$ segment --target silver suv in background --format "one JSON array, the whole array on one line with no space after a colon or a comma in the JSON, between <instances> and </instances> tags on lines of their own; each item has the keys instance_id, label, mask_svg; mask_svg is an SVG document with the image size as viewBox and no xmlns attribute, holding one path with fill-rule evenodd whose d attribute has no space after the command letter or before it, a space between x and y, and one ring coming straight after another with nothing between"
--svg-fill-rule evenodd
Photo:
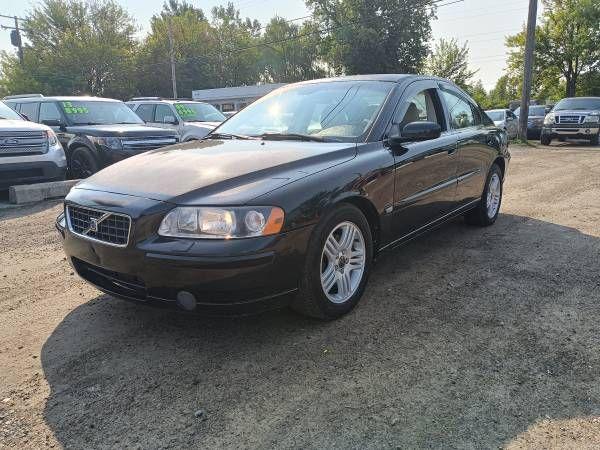
<instances>
[{"instance_id":1,"label":"silver suv in background","mask_svg":"<svg viewBox=\"0 0 600 450\"><path fill-rule=\"evenodd\" d=\"M0 101L0 189L5 189L12 185L61 180L65 179L67 168L67 161L62 147L55 133L47 126L24 120L22 116Z\"/></svg>"},{"instance_id":2,"label":"silver suv in background","mask_svg":"<svg viewBox=\"0 0 600 450\"><path fill-rule=\"evenodd\" d=\"M156 97L137 97L126 103L147 125L175 130L178 134L181 142L202 139L225 120L226 118L218 109L208 103L186 100L169 100Z\"/></svg>"},{"instance_id":3,"label":"silver suv in background","mask_svg":"<svg viewBox=\"0 0 600 450\"><path fill-rule=\"evenodd\" d=\"M486 110L485 112L494 123L498 127L506 131L509 139L513 139L517 136L518 128L518 121L516 115L509 109L494 109L492 110Z\"/></svg>"},{"instance_id":4,"label":"silver suv in background","mask_svg":"<svg viewBox=\"0 0 600 450\"><path fill-rule=\"evenodd\" d=\"M545 118L540 140L543 145L549 145L553 139L558 138L562 140L567 138L582 139L588 139L592 145L598 145L600 132L600 97L577 97L575 98L566 98L559 101Z\"/></svg>"}]
</instances>

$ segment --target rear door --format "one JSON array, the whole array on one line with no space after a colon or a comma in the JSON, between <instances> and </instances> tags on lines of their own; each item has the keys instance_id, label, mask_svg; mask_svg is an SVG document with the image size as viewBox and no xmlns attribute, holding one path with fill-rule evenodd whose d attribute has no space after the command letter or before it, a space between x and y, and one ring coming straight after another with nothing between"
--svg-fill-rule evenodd
<instances>
[{"instance_id":1,"label":"rear door","mask_svg":"<svg viewBox=\"0 0 600 450\"><path fill-rule=\"evenodd\" d=\"M494 138L491 134L494 128L486 126L479 108L466 94L450 84L441 83L441 93L450 127L450 132L454 134L457 140L458 147L457 154L457 176L458 180L457 193L457 206L462 206L475 201L481 197L487 174L490 156L489 139Z\"/></svg>"},{"instance_id":2,"label":"rear door","mask_svg":"<svg viewBox=\"0 0 600 450\"><path fill-rule=\"evenodd\" d=\"M401 130L408 123L416 121L428 121L437 122L443 130L440 138L427 141L406 143L402 152L395 152L394 226L397 239L417 230L443 216L453 209L456 199L456 179L457 165L456 150L457 139L455 134L449 130L435 81L418 81L409 85L402 97L393 119L392 126L397 126Z\"/></svg>"}]
</instances>

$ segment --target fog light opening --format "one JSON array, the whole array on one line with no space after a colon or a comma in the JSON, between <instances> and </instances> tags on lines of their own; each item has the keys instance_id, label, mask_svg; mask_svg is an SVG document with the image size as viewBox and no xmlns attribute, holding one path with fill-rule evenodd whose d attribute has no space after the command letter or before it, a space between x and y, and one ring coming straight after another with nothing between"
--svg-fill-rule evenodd
<instances>
[{"instance_id":1,"label":"fog light opening","mask_svg":"<svg viewBox=\"0 0 600 450\"><path fill-rule=\"evenodd\" d=\"M177 293L176 301L177 305L181 308L187 311L191 311L195 309L197 305L197 301L194 295L189 292L185 291L181 291Z\"/></svg>"}]
</instances>

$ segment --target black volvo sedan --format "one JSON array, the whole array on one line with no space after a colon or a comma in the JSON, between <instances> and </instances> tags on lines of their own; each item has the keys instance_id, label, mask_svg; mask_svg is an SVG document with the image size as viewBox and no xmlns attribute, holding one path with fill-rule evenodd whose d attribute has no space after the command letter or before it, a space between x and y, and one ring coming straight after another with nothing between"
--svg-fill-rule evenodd
<instances>
[{"instance_id":1,"label":"black volvo sedan","mask_svg":"<svg viewBox=\"0 0 600 450\"><path fill-rule=\"evenodd\" d=\"M352 310L363 294L375 254L393 248L458 215L464 215L468 223L481 226L493 225L498 215L509 157L506 136L468 95L447 80L413 75L369 75L310 81L285 86L260 99L222 124L205 140L185 143L135 156L111 166L79 183L68 195L56 225L64 236L64 250L78 274L101 290L115 296L152 304L175 305L182 309L240 313L256 310L257 306L291 305L297 311L323 319L333 319Z\"/></svg>"}]
</instances>

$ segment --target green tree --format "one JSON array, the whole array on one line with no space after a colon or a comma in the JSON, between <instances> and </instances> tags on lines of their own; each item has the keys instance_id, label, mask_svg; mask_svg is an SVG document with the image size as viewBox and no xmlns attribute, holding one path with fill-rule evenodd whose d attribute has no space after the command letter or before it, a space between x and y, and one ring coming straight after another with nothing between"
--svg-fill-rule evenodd
<instances>
[{"instance_id":1,"label":"green tree","mask_svg":"<svg viewBox=\"0 0 600 450\"><path fill-rule=\"evenodd\" d=\"M499 78L494 88L489 93L486 108L508 108L511 101L520 98L520 81L517 79L506 74Z\"/></svg>"},{"instance_id":2,"label":"green tree","mask_svg":"<svg viewBox=\"0 0 600 450\"><path fill-rule=\"evenodd\" d=\"M338 0L334 2L330 0L306 0L307 5L313 14L314 20L320 27L322 38L319 48L323 59L338 74L385 73L407 73L419 71L428 52L428 42L431 36L430 20L436 16L430 0Z\"/></svg>"},{"instance_id":3,"label":"green tree","mask_svg":"<svg viewBox=\"0 0 600 450\"><path fill-rule=\"evenodd\" d=\"M468 62L469 56L469 51L466 41L461 47L456 39L446 40L442 38L435 46L434 50L427 59L425 65L425 73L443 78L449 79L462 88L467 88L473 78L478 70L470 70Z\"/></svg>"},{"instance_id":4,"label":"green tree","mask_svg":"<svg viewBox=\"0 0 600 450\"><path fill-rule=\"evenodd\" d=\"M41 91L47 94L83 93L116 97L121 97L130 92L133 66L133 55L136 45L134 38L135 28L133 20L121 6L110 0L103 0L92 2L77 0L44 0L39 6L35 6L24 22L23 29L28 42L24 47L25 59L23 67L13 67L16 63L12 57L4 53L0 63L3 79L2 85L6 93L18 93L36 91Z\"/></svg>"},{"instance_id":5,"label":"green tree","mask_svg":"<svg viewBox=\"0 0 600 450\"><path fill-rule=\"evenodd\" d=\"M544 11L541 23L536 30L536 45L535 52L533 90L532 95L536 97L555 100L565 95L569 97L576 95L579 77L600 68L600 48L597 44L600 40L600 3L596 0L544 0ZM507 46L509 50L509 71L512 76L521 78L525 41L525 30L507 39Z\"/></svg>"},{"instance_id":6,"label":"green tree","mask_svg":"<svg viewBox=\"0 0 600 450\"><path fill-rule=\"evenodd\" d=\"M210 55L217 51L217 38L214 30L206 18L203 11L185 2L172 0L164 5L160 13L153 16L150 23L150 31L140 45L136 58L136 94L141 95L155 95L167 97L172 96L172 87L170 61L169 26L173 32L178 92L181 96L190 96L193 89L214 87L217 83L214 67L209 63L211 59Z\"/></svg>"},{"instance_id":7,"label":"green tree","mask_svg":"<svg viewBox=\"0 0 600 450\"><path fill-rule=\"evenodd\" d=\"M323 68L318 65L318 47L317 37L309 22L303 25L291 23L280 17L273 17L266 27L261 42L262 50L261 65L264 69L263 81L272 82L294 82L323 76L324 72Z\"/></svg>"},{"instance_id":8,"label":"green tree","mask_svg":"<svg viewBox=\"0 0 600 450\"><path fill-rule=\"evenodd\" d=\"M486 91L481 80L479 80L475 83L464 87L471 96L479 105L485 109L488 109L490 106L490 102L487 91Z\"/></svg>"}]
</instances>

